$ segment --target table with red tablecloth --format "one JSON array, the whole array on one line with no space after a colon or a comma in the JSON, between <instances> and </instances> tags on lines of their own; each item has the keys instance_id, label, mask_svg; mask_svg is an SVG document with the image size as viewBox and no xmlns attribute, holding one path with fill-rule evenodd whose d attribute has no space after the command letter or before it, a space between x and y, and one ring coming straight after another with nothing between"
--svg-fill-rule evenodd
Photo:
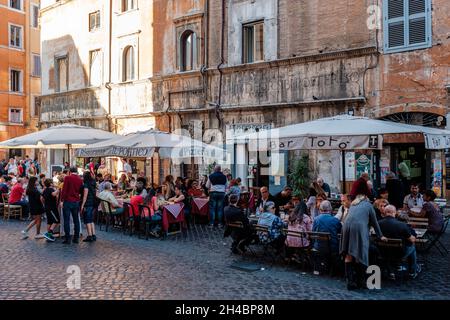
<instances>
[{"instance_id":1,"label":"table with red tablecloth","mask_svg":"<svg viewBox=\"0 0 450 320\"><path fill-rule=\"evenodd\" d=\"M167 233L169 228L169 225L175 223L183 223L183 225L185 221L184 210L184 204L180 203L176 203L178 204L171 204L163 206L162 221L162 225L163 231Z\"/></svg>"},{"instance_id":2,"label":"table with red tablecloth","mask_svg":"<svg viewBox=\"0 0 450 320\"><path fill-rule=\"evenodd\" d=\"M209 217L209 199L207 198L193 198L191 204L192 209L191 212L192 215L204 216Z\"/></svg>"}]
</instances>

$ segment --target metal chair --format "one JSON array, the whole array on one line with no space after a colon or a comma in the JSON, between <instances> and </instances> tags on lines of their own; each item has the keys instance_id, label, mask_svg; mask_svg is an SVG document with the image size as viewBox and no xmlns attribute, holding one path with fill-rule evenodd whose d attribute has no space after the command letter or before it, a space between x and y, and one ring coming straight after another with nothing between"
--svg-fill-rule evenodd
<instances>
[{"instance_id":1,"label":"metal chair","mask_svg":"<svg viewBox=\"0 0 450 320\"><path fill-rule=\"evenodd\" d=\"M123 205L124 210L122 219L124 235L126 233L129 228L131 237L133 234L133 228L137 228L136 227L137 224L139 227L140 220L140 216L135 212L134 208L130 203L124 202Z\"/></svg>"}]
</instances>

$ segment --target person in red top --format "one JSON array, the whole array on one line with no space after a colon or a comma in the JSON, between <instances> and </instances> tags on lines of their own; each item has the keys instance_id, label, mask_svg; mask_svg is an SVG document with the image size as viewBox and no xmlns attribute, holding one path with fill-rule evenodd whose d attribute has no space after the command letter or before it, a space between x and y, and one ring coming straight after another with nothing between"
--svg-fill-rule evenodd
<instances>
[{"instance_id":1,"label":"person in red top","mask_svg":"<svg viewBox=\"0 0 450 320\"><path fill-rule=\"evenodd\" d=\"M24 183L25 183L25 179L19 178L16 184L12 187L11 192L9 198L9 204L14 205L20 205L22 208L22 215L25 216L29 216L29 205L28 201L24 200L24 197L25 191L23 187Z\"/></svg>"},{"instance_id":2,"label":"person in red top","mask_svg":"<svg viewBox=\"0 0 450 320\"><path fill-rule=\"evenodd\" d=\"M192 182L191 188L188 189L188 195L192 197L205 197L205 195L203 190L200 186L199 188L198 180L197 182L196 180Z\"/></svg>"},{"instance_id":3,"label":"person in red top","mask_svg":"<svg viewBox=\"0 0 450 320\"><path fill-rule=\"evenodd\" d=\"M350 195L353 199L355 199L357 195L362 194L366 195L369 199L371 196L371 192L368 183L369 179L370 181L369 174L365 172L361 174L360 178L353 183Z\"/></svg>"},{"instance_id":4,"label":"person in red top","mask_svg":"<svg viewBox=\"0 0 450 320\"><path fill-rule=\"evenodd\" d=\"M81 178L77 175L77 167L71 167L68 175L64 178L64 182L60 197L60 206L63 207L64 226L65 238L63 244L70 244L70 217L71 215L73 220L74 226L74 230L73 243L79 243L80 227L80 218L79 214L81 197L80 196L83 190L83 182Z\"/></svg>"}]
</instances>

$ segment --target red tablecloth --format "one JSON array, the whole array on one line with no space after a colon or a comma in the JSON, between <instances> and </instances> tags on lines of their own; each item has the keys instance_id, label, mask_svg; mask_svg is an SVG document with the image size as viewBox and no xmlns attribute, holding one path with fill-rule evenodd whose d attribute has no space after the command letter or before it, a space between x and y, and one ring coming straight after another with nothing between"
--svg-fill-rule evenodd
<instances>
[{"instance_id":1,"label":"red tablecloth","mask_svg":"<svg viewBox=\"0 0 450 320\"><path fill-rule=\"evenodd\" d=\"M205 216L209 216L209 199L207 198L193 198L191 203L192 209L192 210L191 214L194 215Z\"/></svg>"},{"instance_id":2,"label":"red tablecloth","mask_svg":"<svg viewBox=\"0 0 450 320\"><path fill-rule=\"evenodd\" d=\"M167 205L163 207L162 219L162 227L164 232L168 232L169 226L170 224L174 223L178 223L182 222L184 224L185 220L184 215L184 204L174 204L170 205Z\"/></svg>"}]
</instances>

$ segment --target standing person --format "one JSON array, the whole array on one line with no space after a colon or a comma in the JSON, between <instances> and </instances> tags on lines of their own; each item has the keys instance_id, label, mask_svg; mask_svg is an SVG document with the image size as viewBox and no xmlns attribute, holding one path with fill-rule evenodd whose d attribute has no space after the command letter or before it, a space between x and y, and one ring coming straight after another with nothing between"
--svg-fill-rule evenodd
<instances>
[{"instance_id":1,"label":"standing person","mask_svg":"<svg viewBox=\"0 0 450 320\"><path fill-rule=\"evenodd\" d=\"M84 169L89 170L89 171L94 178L95 176L95 166L94 159L92 158L90 158L89 162Z\"/></svg>"},{"instance_id":2,"label":"standing person","mask_svg":"<svg viewBox=\"0 0 450 320\"><path fill-rule=\"evenodd\" d=\"M42 193L45 188L45 182L46 178L45 174L40 174L39 177L39 183L38 188L41 193Z\"/></svg>"},{"instance_id":3,"label":"standing person","mask_svg":"<svg viewBox=\"0 0 450 320\"><path fill-rule=\"evenodd\" d=\"M404 195L404 190L402 184L400 180L396 178L395 174L393 172L389 172L386 176L386 187L388 194L388 199L389 203L393 205L398 209L402 208L403 207Z\"/></svg>"},{"instance_id":4,"label":"standing person","mask_svg":"<svg viewBox=\"0 0 450 320\"><path fill-rule=\"evenodd\" d=\"M89 242L96 241L95 229L94 222L94 217L96 190L96 183L89 171L86 171L83 176L83 197L80 212L82 213L86 227L88 236L82 242Z\"/></svg>"},{"instance_id":5,"label":"standing person","mask_svg":"<svg viewBox=\"0 0 450 320\"><path fill-rule=\"evenodd\" d=\"M55 229L59 227L60 223L60 214L58 209L57 202L59 194L59 190L54 188L53 187L53 183L52 179L45 179L44 184L44 189L42 195L43 200L47 219L47 233L44 234L44 237L49 241L55 241L54 233Z\"/></svg>"},{"instance_id":6,"label":"standing person","mask_svg":"<svg viewBox=\"0 0 450 320\"><path fill-rule=\"evenodd\" d=\"M217 217L218 221L218 226L222 228L223 212L223 207L225 195L225 191L227 180L226 176L221 172L221 165L216 165L214 169L214 173L209 176L208 181L206 185L209 190L209 194L210 198L209 202L210 216L209 227L214 227L215 218Z\"/></svg>"},{"instance_id":7,"label":"standing person","mask_svg":"<svg viewBox=\"0 0 450 320\"><path fill-rule=\"evenodd\" d=\"M347 282L347 289L352 290L358 288L364 287L364 278L366 269L369 264L369 243L370 238L369 228L373 227L378 238L384 241L388 240L383 235L378 224L373 206L369 201L366 195L368 191L361 187L360 192L352 203L345 223L343 225L342 232L342 236L340 248L340 253L344 255L345 259L345 271ZM356 272L356 278L354 274L354 269ZM367 190L367 183L365 187Z\"/></svg>"},{"instance_id":8,"label":"standing person","mask_svg":"<svg viewBox=\"0 0 450 320\"><path fill-rule=\"evenodd\" d=\"M77 174L77 167L71 167L68 175L64 179L63 187L61 192L60 201L60 205L63 209L64 225L65 239L63 244L71 244L70 235L70 217L72 216L74 227L73 243L79 243L80 227L80 214L79 216L80 195L81 189L83 185L83 181L81 179Z\"/></svg>"},{"instance_id":9,"label":"standing person","mask_svg":"<svg viewBox=\"0 0 450 320\"><path fill-rule=\"evenodd\" d=\"M9 176L9 174L17 175L18 171L17 172L18 168L17 165L14 159L15 158L11 158L10 157L9 162L5 167L5 170L7 170Z\"/></svg>"},{"instance_id":10,"label":"standing person","mask_svg":"<svg viewBox=\"0 0 450 320\"><path fill-rule=\"evenodd\" d=\"M371 196L370 190L368 186L368 182L370 179L369 175L367 172L363 172L360 176L360 178L353 183L352 186L351 190L350 195L354 200L358 194L363 194L360 192L364 191L366 196L369 197Z\"/></svg>"},{"instance_id":11,"label":"standing person","mask_svg":"<svg viewBox=\"0 0 450 320\"><path fill-rule=\"evenodd\" d=\"M24 175L24 169L23 162L24 161L20 160L18 165L17 168L17 173L18 177L23 177Z\"/></svg>"},{"instance_id":12,"label":"standing person","mask_svg":"<svg viewBox=\"0 0 450 320\"><path fill-rule=\"evenodd\" d=\"M97 174L101 174L104 178L109 172L108 171L108 169L106 165L105 159L101 159L100 165L97 170Z\"/></svg>"},{"instance_id":13,"label":"standing person","mask_svg":"<svg viewBox=\"0 0 450 320\"><path fill-rule=\"evenodd\" d=\"M206 186L208 180L208 176L207 175L203 175L201 180L200 182L200 186L203 190L205 195L207 196L209 195L208 192L208 188Z\"/></svg>"},{"instance_id":14,"label":"standing person","mask_svg":"<svg viewBox=\"0 0 450 320\"><path fill-rule=\"evenodd\" d=\"M405 159L401 158L401 160L398 166L398 168L399 178L403 186L403 190L404 194L407 194L409 191L410 170L406 162L405 163Z\"/></svg>"},{"instance_id":15,"label":"standing person","mask_svg":"<svg viewBox=\"0 0 450 320\"><path fill-rule=\"evenodd\" d=\"M127 159L123 158L122 160L123 168L123 172L127 173L125 174L132 173L132 169L131 165L127 162Z\"/></svg>"},{"instance_id":16,"label":"standing person","mask_svg":"<svg viewBox=\"0 0 450 320\"><path fill-rule=\"evenodd\" d=\"M27 239L29 230L34 226L36 226L36 232L35 239L42 239L44 236L40 233L41 221L41 217L44 212L44 209L42 201L41 196L37 188L37 177L31 177L27 186L26 195L28 196L29 202L30 213L33 220L27 227L26 229L22 231L22 239Z\"/></svg>"}]
</instances>

